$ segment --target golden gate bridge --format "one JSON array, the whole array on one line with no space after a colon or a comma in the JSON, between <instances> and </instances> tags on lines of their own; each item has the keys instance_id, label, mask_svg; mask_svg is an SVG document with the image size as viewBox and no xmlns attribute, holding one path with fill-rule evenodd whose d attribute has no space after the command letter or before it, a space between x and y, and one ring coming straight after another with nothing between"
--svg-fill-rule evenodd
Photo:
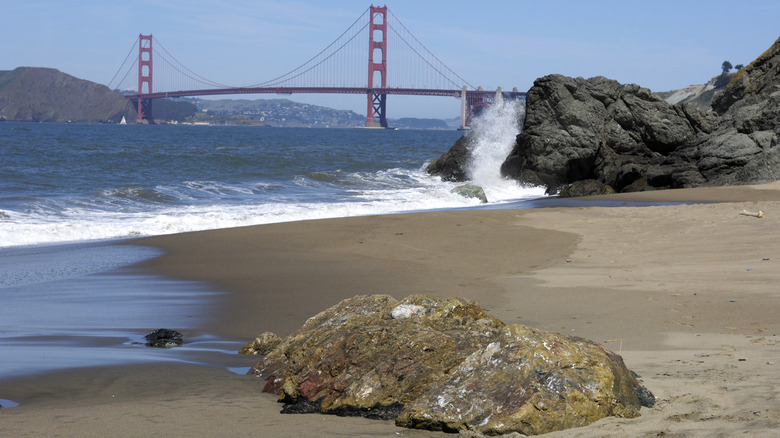
<instances>
[{"instance_id":1,"label":"golden gate bridge","mask_svg":"<svg viewBox=\"0 0 780 438\"><path fill-rule=\"evenodd\" d=\"M505 99L525 99L525 93L519 91L488 90L473 86L442 62L419 41L386 6L376 7L372 5L345 31L328 46L303 64L287 73L272 79L249 85L233 86L219 83L202 77L185 66L166 50L153 35L139 35L122 65L109 83L109 87L118 90L135 103L138 111L138 120L153 123L152 104L153 99L193 96L244 94L308 94L319 93L342 94L364 94L367 98L367 114L365 126L371 128L387 128L386 109L388 95L455 97L461 99L460 128L466 130L471 119L480 109ZM137 57L132 56L137 46Z\"/></svg>"}]
</instances>

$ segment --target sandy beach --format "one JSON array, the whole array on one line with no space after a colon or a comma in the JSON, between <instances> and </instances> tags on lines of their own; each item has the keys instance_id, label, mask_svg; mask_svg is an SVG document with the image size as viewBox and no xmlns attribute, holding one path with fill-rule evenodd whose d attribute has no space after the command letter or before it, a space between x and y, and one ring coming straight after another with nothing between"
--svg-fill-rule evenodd
<instances>
[{"instance_id":1,"label":"sandy beach","mask_svg":"<svg viewBox=\"0 0 780 438\"><path fill-rule=\"evenodd\" d=\"M780 430L780 182L768 185L659 191L591 198L626 204L618 207L590 207L585 199L580 206L513 210L467 210L296 222L155 237L130 242L164 249L165 255L142 264L147 271L189 281L201 281L222 292L198 332L249 341L264 330L287 335L316 313L351 295L385 293L400 299L411 294L465 297L476 301L503 321L589 338L622 355L628 367L637 373L658 402L636 419L608 418L582 428L544 435L551 437L647 437L778 436ZM317 415L281 415L274 397L260 392L262 381L215 366L162 363L79 369L0 381L0 396L21 403L18 407L0 409L0 436L325 436L445 436L440 433L400 429L389 422ZM636 207L631 202L671 202L687 204ZM763 219L739 214L741 210L765 212Z\"/></svg>"}]
</instances>

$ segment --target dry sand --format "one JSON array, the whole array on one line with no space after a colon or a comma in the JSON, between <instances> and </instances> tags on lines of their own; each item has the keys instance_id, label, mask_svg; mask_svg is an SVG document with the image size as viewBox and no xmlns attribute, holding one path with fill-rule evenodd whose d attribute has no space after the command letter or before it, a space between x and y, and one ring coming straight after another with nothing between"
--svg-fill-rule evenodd
<instances>
[{"instance_id":1,"label":"dry sand","mask_svg":"<svg viewBox=\"0 0 780 438\"><path fill-rule=\"evenodd\" d=\"M634 201L717 202L701 204L642 207L587 207L439 212L289 223L157 237L135 243L163 247L168 254L149 263L149 268L175 277L212 282L218 290L231 291L219 300L204 331L228 338L250 339L264 330L285 336L317 312L355 294L387 293L399 298L416 293L473 298L504 321L594 339L620 354L657 398L657 405L636 419L607 418L586 427L545 435L550 437L697 436L780 436L780 211L780 183L760 186L681 190L610 196L610 200ZM403 436L445 436L439 433L399 429L389 422L315 415L281 415L273 397L260 393L261 381L218 368L178 364L149 364L77 370L1 382L3 396L22 403L19 407L0 410L0 436ZM763 219L738 214L742 209L765 212Z\"/></svg>"}]
</instances>

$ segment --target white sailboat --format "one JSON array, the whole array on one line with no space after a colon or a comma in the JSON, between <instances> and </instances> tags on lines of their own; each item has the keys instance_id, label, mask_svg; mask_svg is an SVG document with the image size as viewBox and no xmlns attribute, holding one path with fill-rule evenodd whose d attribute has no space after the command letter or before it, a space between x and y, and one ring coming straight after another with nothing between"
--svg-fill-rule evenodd
<instances>
[{"instance_id":1,"label":"white sailboat","mask_svg":"<svg viewBox=\"0 0 780 438\"><path fill-rule=\"evenodd\" d=\"M120 124L125 124L127 123L126 120L125 116L124 115L119 123Z\"/></svg>"}]
</instances>

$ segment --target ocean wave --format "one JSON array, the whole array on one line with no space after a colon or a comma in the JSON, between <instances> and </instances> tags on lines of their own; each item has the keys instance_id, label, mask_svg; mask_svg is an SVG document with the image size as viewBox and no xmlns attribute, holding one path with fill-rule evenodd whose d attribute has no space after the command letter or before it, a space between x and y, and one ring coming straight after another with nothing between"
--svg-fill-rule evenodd
<instances>
[{"instance_id":1,"label":"ocean wave","mask_svg":"<svg viewBox=\"0 0 780 438\"><path fill-rule=\"evenodd\" d=\"M98 190L97 195L103 198L107 198L111 202L117 200L127 200L145 203L160 204L165 204L174 203L179 200L174 197L169 196L155 189L133 186L127 186L122 188Z\"/></svg>"},{"instance_id":2,"label":"ocean wave","mask_svg":"<svg viewBox=\"0 0 780 438\"><path fill-rule=\"evenodd\" d=\"M456 132L370 132L361 130L329 131L263 129L261 138L256 129L224 128L205 130L162 126L140 131L121 131L130 137L118 139L116 131L106 127L93 156L76 166L64 167L53 159L42 161L18 159L38 177L0 199L0 247L6 247L146 236L289 221L477 207L480 201L452 193L456 184L425 173L425 160L438 156L458 139ZM517 128L518 109L504 108L494 113L472 133L486 139L474 154L494 157L484 163L485 176L475 170L475 182L483 187L491 205L544 196L543 189L528 187L500 177L496 161L510 149ZM46 125L43 129L64 135L78 147L82 127ZM42 151L29 147L19 149L33 157L41 156ZM0 182L0 188L17 187L17 181ZM97 136L104 127L89 127ZM476 132L480 130L494 130L492 135ZM139 135L150 136L141 142L135 137ZM58 149L65 155L67 147Z\"/></svg>"},{"instance_id":3,"label":"ocean wave","mask_svg":"<svg viewBox=\"0 0 780 438\"><path fill-rule=\"evenodd\" d=\"M420 174L399 173L390 178L409 178L410 183L393 185L387 182L388 173L375 176L375 184L315 196L314 190L307 196L285 193L275 198L268 196L244 196L241 202L169 205L164 208L123 211L86 206L79 208L74 206L54 214L40 211L24 213L5 211L0 223L0 247L5 247L51 243L136 237L292 221L445 209L476 207L479 201L455 194L451 191L455 184ZM489 198L494 195L493 203L542 196L541 189L526 189L515 185L501 193L498 188L485 188Z\"/></svg>"}]
</instances>

